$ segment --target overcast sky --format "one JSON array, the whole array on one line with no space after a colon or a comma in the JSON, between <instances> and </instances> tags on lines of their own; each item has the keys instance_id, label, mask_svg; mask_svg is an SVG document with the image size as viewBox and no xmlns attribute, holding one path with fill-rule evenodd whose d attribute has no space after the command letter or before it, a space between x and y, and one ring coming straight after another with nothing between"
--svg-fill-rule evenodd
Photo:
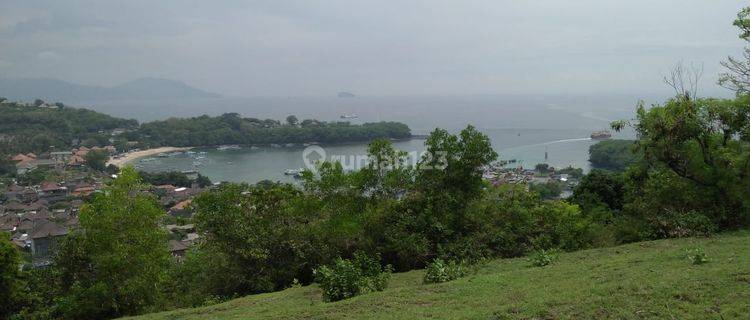
<instances>
[{"instance_id":1,"label":"overcast sky","mask_svg":"<svg viewBox=\"0 0 750 320\"><path fill-rule=\"evenodd\" d=\"M746 1L581 0L517 1L426 0L422 1L295 0L241 1L160 1L1 0L0 5L0 77L52 77L78 83L112 85L142 77L157 77L181 80L193 86L231 96L275 96L332 95L343 90L365 95L443 94L652 93L665 89L660 79L678 60L705 64L703 91L714 90L720 62L730 54L737 55L744 46L731 22Z\"/></svg>"}]
</instances>

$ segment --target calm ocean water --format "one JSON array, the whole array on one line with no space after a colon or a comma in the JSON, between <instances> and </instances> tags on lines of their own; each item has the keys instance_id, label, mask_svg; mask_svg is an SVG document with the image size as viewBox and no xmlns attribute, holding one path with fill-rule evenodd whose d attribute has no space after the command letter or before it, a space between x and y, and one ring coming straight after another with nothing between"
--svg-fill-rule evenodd
<instances>
[{"instance_id":1,"label":"calm ocean water","mask_svg":"<svg viewBox=\"0 0 750 320\"><path fill-rule=\"evenodd\" d=\"M270 98L231 98L191 100L129 101L82 103L93 109L116 116L148 121L173 117L197 116L202 114L215 115L230 112L236 112L246 117L282 119L294 113L300 120L310 118L328 121L340 121L341 114L357 114L360 118L348 120L355 123L382 121L397 121L407 123L415 134L426 134L438 126L455 133L470 123L489 136L502 159L517 159L519 165L529 167L545 161L545 151L548 156L546 162L554 166L572 165L588 170L588 147L595 142L587 139L592 131L607 129L611 120L632 118L638 101L659 102L658 98L626 96L428 96L408 97L360 97L352 98L320 97ZM144 170L197 170L216 181L257 182L264 179L288 181L292 179L283 174L283 170L303 167L303 146L288 148L268 148L221 151L209 149L203 159L196 161L194 157L180 156L136 163ZM356 157L365 153L366 144L323 146L329 159L333 155ZM395 142L397 148L415 154L424 150L422 140ZM633 138L632 132L615 133L615 138Z\"/></svg>"}]
</instances>

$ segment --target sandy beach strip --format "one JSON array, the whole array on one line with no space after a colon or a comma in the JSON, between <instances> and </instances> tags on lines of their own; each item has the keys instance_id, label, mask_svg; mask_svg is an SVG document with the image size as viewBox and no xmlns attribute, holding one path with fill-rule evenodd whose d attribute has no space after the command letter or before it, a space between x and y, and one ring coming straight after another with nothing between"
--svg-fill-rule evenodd
<instances>
[{"instance_id":1,"label":"sandy beach strip","mask_svg":"<svg viewBox=\"0 0 750 320\"><path fill-rule=\"evenodd\" d=\"M124 154L118 158L113 158L108 161L106 165L112 164L116 166L121 167L126 164L133 161L143 157L146 157L160 154L161 153L166 153L179 151L183 151L191 149L190 147L158 147L160 148L155 148L137 151Z\"/></svg>"}]
</instances>

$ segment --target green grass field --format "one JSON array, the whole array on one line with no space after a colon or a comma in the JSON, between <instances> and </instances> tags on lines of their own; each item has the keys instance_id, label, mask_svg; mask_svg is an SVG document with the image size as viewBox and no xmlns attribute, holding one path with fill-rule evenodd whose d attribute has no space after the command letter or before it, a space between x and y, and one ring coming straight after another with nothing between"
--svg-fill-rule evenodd
<instances>
[{"instance_id":1,"label":"green grass field","mask_svg":"<svg viewBox=\"0 0 750 320\"><path fill-rule=\"evenodd\" d=\"M280 292L250 296L207 307L145 315L139 319L417 319L433 318L438 319L750 319L750 231L744 231L703 239L664 240L562 254L554 264L546 267L533 267L525 258L497 260L485 264L473 275L449 283L422 285L422 271L394 274L387 290L327 304L321 300L321 290L315 285L288 289ZM703 247L710 261L701 265L693 265L687 257L686 248Z\"/></svg>"}]
</instances>

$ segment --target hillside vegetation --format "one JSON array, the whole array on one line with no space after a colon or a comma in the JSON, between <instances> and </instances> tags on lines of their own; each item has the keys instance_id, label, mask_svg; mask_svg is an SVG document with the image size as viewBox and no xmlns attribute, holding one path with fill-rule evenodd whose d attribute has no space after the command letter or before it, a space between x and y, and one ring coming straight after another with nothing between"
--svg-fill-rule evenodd
<instances>
[{"instance_id":1,"label":"hillside vegetation","mask_svg":"<svg viewBox=\"0 0 750 320\"><path fill-rule=\"evenodd\" d=\"M644 242L615 247L582 251L560 255L558 261L546 267L534 267L524 258L495 260L481 266L475 274L447 283L422 285L423 270L395 274L388 289L333 303L324 303L318 285L292 288L279 292L249 296L206 307L146 315L135 319L369 319L415 319L436 318L449 319L577 319L587 318L610 319L735 319L747 316L750 311L750 233L746 231L710 238L690 238ZM710 261L694 266L687 257L687 249L703 247Z\"/></svg>"},{"instance_id":2,"label":"hillside vegetation","mask_svg":"<svg viewBox=\"0 0 750 320\"><path fill-rule=\"evenodd\" d=\"M0 96L0 159L15 153L39 153L67 150L80 144L89 147L114 144L119 151L126 151L130 148L146 148L164 146L209 146L227 144L278 144L316 142L325 143L336 143L373 140L378 138L403 139L412 137L408 125L396 122L385 122L354 124L347 122L326 122L313 119L298 120L293 114L286 118L286 122L270 119L245 118L236 113L230 113L215 117L205 116L186 118L176 118L139 124L136 120L118 118L87 109L69 107L62 103L48 104L41 100L28 104L9 101ZM115 129L123 132L117 136L112 134Z\"/></svg>"}]
</instances>

